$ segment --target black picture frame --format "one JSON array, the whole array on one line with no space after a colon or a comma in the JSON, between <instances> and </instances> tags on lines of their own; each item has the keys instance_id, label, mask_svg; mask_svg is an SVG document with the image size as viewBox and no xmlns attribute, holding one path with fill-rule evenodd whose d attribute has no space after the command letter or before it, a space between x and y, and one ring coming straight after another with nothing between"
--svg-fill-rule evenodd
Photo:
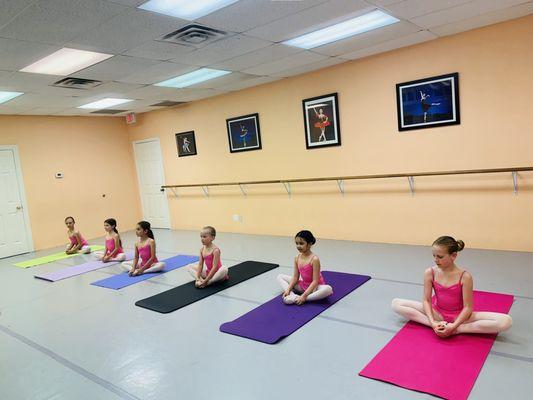
<instances>
[{"instance_id":1,"label":"black picture frame","mask_svg":"<svg viewBox=\"0 0 533 400\"><path fill-rule=\"evenodd\" d=\"M310 149L337 146L341 146L340 123L339 116L338 97L338 93L333 93L302 100L302 104L304 120L305 132L306 148Z\"/></svg>"},{"instance_id":2,"label":"black picture frame","mask_svg":"<svg viewBox=\"0 0 533 400\"><path fill-rule=\"evenodd\" d=\"M197 155L197 149L195 139L195 135L194 131L189 131L185 132L177 133L175 134L178 156L181 157Z\"/></svg>"},{"instance_id":3,"label":"black picture frame","mask_svg":"<svg viewBox=\"0 0 533 400\"><path fill-rule=\"evenodd\" d=\"M228 141L230 153L249 151L258 150L262 149L261 137L260 133L259 114L255 113L226 119L226 124L228 137Z\"/></svg>"},{"instance_id":4,"label":"black picture frame","mask_svg":"<svg viewBox=\"0 0 533 400\"><path fill-rule=\"evenodd\" d=\"M448 74L437 76L396 84L398 130L403 131L430 128L460 124L459 89L459 74L456 72Z\"/></svg>"}]
</instances>

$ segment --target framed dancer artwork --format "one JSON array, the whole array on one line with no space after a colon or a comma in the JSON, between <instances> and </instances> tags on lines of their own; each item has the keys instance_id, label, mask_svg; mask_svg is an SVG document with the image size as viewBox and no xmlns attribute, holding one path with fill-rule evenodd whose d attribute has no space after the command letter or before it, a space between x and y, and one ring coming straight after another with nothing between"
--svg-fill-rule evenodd
<instances>
[{"instance_id":1,"label":"framed dancer artwork","mask_svg":"<svg viewBox=\"0 0 533 400\"><path fill-rule=\"evenodd\" d=\"M262 148L261 141L259 119L258 113L227 119L227 128L229 147L231 153L245 151L258 150Z\"/></svg>"},{"instance_id":2,"label":"framed dancer artwork","mask_svg":"<svg viewBox=\"0 0 533 400\"><path fill-rule=\"evenodd\" d=\"M402 83L396 85L398 128L399 131L427 128L450 125L460 124L458 72L445 75L438 76Z\"/></svg>"},{"instance_id":3,"label":"framed dancer artwork","mask_svg":"<svg viewBox=\"0 0 533 400\"><path fill-rule=\"evenodd\" d=\"M195 136L194 131L190 131L186 132L178 133L174 136L176 137L176 141L178 153L178 157L181 157L195 155L197 154L197 150L195 140Z\"/></svg>"},{"instance_id":4,"label":"framed dancer artwork","mask_svg":"<svg viewBox=\"0 0 533 400\"><path fill-rule=\"evenodd\" d=\"M309 149L341 145L341 141L339 121L338 100L337 93L334 93L326 95L302 100L304 119L306 144L306 148Z\"/></svg>"}]
</instances>

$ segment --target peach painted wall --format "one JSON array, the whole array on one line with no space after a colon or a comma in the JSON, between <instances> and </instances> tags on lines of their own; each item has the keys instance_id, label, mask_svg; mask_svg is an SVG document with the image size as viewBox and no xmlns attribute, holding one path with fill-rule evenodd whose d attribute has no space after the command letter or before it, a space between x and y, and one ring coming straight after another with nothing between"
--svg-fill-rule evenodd
<instances>
[{"instance_id":1,"label":"peach painted wall","mask_svg":"<svg viewBox=\"0 0 533 400\"><path fill-rule=\"evenodd\" d=\"M140 204L131 145L123 118L12 116L0 116L0 145L18 145L35 249L40 249L67 243L66 230L63 221L66 216L71 215L76 218L78 228L87 239L103 235L103 222L105 218L116 217L119 223L118 229L129 230L134 228L140 214ZM63 172L64 179L54 179L55 172Z\"/></svg>"},{"instance_id":2,"label":"peach painted wall","mask_svg":"<svg viewBox=\"0 0 533 400\"><path fill-rule=\"evenodd\" d=\"M167 184L174 184L427 171L524 166L533 166L533 74L533 15L398 50L253 88L223 95L176 108L141 115L137 124L128 128L131 141L158 136L162 144ZM428 244L441 234L450 234L462 239L471 247L533 251L532 229L533 211L533 174L520 174L518 196L513 195L511 175L444 177L416 179L416 195L410 195L406 179L346 183L346 196L339 195L335 182L294 185L292 198L288 197L281 185L254 187L245 198L237 188L212 188L210 198L204 197L200 189L183 189L179 198L169 197L173 228L196 230L208 223L221 231L290 235L303 228L311 229L318 237L362 241ZM395 83L452 72L460 72L461 125L398 133L397 128ZM301 100L332 92L339 93L342 147L305 150ZM263 150L232 154L228 150L225 118L259 112ZM198 156L180 158L176 157L175 132L195 130ZM232 221L232 214L242 215L242 222Z\"/></svg>"}]
</instances>

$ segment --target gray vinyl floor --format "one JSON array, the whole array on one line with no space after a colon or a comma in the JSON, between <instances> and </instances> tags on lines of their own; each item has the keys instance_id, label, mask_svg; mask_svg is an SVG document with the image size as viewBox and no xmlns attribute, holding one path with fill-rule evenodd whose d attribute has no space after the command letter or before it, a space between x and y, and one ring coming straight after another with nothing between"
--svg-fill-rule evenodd
<instances>
[{"instance_id":1,"label":"gray vinyl floor","mask_svg":"<svg viewBox=\"0 0 533 400\"><path fill-rule=\"evenodd\" d=\"M92 282L120 272L117 265L54 283L34 279L32 274L53 271L90 260L92 256L81 256L27 269L15 268L12 263L56 252L58 248L0 260L0 400L18 400L219 399L426 399L430 396L356 375L405 323L390 311L390 300L395 297L421 299L423 269L432 263L430 247L319 240L314 250L321 258L323 269L372 275L373 279L278 344L269 345L218 332L220 324L234 319L280 293L274 277L281 272L290 273L292 260L296 253L292 238L219 233L216 242L221 249L224 263L229 266L248 260L279 263L281 267L169 314L160 314L134 306L136 300L161 292L190 280L185 269L179 269L117 291L91 286ZM471 394L470 399L532 399L533 386L533 253L465 249L457 262L473 273L476 289L515 294L516 300L510 312L515 322L510 331L498 337ZM200 247L199 234L195 232L159 230L155 232L160 260L177 253L196 254ZM135 238L131 231L122 235L127 248L132 248Z\"/></svg>"}]
</instances>

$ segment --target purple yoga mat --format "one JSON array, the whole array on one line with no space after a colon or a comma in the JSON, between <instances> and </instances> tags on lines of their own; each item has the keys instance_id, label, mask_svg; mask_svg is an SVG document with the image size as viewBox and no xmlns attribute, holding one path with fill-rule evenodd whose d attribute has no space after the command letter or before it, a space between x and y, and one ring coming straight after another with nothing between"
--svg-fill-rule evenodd
<instances>
[{"instance_id":1,"label":"purple yoga mat","mask_svg":"<svg viewBox=\"0 0 533 400\"><path fill-rule=\"evenodd\" d=\"M92 285L117 290L154 277L170 271L198 261L198 256L182 255L178 255L161 261L165 262L165 266L162 271L154 273L147 273L135 276L131 276L126 272L116 275L91 283Z\"/></svg>"},{"instance_id":2,"label":"purple yoga mat","mask_svg":"<svg viewBox=\"0 0 533 400\"><path fill-rule=\"evenodd\" d=\"M99 261L91 261L83 264L72 266L55 271L43 274L37 274L33 277L40 279L53 282L68 278L79 275L106 267L114 265L119 263L119 261L113 261L106 263ZM130 260L134 257L132 252L126 252L126 260Z\"/></svg>"},{"instance_id":3,"label":"purple yoga mat","mask_svg":"<svg viewBox=\"0 0 533 400\"><path fill-rule=\"evenodd\" d=\"M220 331L270 344L274 344L283 338L290 335L332 305L372 278L369 276L329 271L323 271L322 274L327 284L331 285L334 293L325 300L314 302L306 302L303 306L293 305L285 305L282 300L281 295L276 297L238 318L230 322L225 323L220 326Z\"/></svg>"}]
</instances>

